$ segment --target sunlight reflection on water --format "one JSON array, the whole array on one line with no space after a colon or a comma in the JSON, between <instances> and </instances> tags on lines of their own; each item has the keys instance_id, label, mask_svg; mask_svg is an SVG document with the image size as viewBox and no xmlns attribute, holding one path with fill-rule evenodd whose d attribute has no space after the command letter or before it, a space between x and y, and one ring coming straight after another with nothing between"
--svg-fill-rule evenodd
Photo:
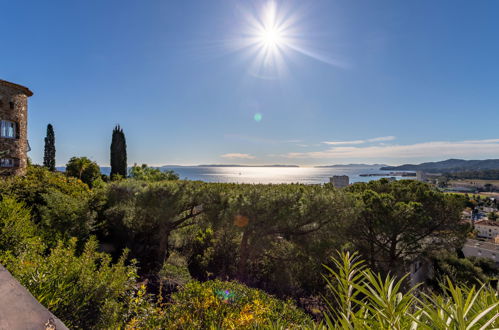
<instances>
[{"instance_id":1,"label":"sunlight reflection on water","mask_svg":"<svg viewBox=\"0 0 499 330\"><path fill-rule=\"evenodd\" d=\"M210 167L194 166L192 167L171 167L165 168L173 170L183 179L198 180L209 182L252 183L271 183L275 184L282 183L294 183L317 184L329 182L329 178L334 175L348 175L350 178L350 182L365 182L377 179L381 177L361 177L360 174L365 174L384 173L388 175L390 171L382 171L377 167L346 167L324 168L298 167ZM401 180L401 177L396 178Z\"/></svg>"}]
</instances>

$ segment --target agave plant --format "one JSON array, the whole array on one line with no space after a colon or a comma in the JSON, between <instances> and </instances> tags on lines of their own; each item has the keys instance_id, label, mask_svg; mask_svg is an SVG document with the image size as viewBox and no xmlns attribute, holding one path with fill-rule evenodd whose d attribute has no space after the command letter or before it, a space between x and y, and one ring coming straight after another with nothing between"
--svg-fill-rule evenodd
<instances>
[{"instance_id":1,"label":"agave plant","mask_svg":"<svg viewBox=\"0 0 499 330\"><path fill-rule=\"evenodd\" d=\"M336 270L326 266L329 274L325 276L328 288L334 296L333 304L326 299L328 310L325 316L325 322L329 328L355 329L364 328L403 329L416 328L417 324L414 318L420 313L414 309L415 297L412 293L415 288L404 294L400 291L405 278L397 279L389 275L384 278L368 269L356 253L343 252L338 254L338 258L333 260Z\"/></svg>"},{"instance_id":2,"label":"agave plant","mask_svg":"<svg viewBox=\"0 0 499 330\"><path fill-rule=\"evenodd\" d=\"M499 325L498 319L499 315L499 299L498 292L488 285L484 284L479 288L454 285L451 280L447 278L447 285L441 284L444 294L443 296L435 294L429 295L424 295L420 302L420 308L423 316L417 321L423 329L457 329L461 330L476 329L496 329Z\"/></svg>"},{"instance_id":3,"label":"agave plant","mask_svg":"<svg viewBox=\"0 0 499 330\"><path fill-rule=\"evenodd\" d=\"M342 252L333 260L334 268L326 267L328 273L325 277L328 289L333 297L332 301L326 298L327 309L325 316L324 326L331 329L454 329L458 330L481 329L496 329L499 325L499 293L488 285L484 284L479 288L455 285L448 278L446 283L441 285L444 294L420 294L420 299L416 293L417 285L406 292L402 292L402 287L407 275L399 279L389 275L384 277L371 271L359 257L357 253Z\"/></svg>"}]
</instances>

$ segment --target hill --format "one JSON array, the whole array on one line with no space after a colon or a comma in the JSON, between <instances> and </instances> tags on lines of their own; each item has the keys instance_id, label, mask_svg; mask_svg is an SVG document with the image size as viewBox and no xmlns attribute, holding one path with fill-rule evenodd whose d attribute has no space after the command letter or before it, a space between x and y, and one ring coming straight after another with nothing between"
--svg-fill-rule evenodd
<instances>
[{"instance_id":1,"label":"hill","mask_svg":"<svg viewBox=\"0 0 499 330\"><path fill-rule=\"evenodd\" d=\"M457 172L475 170L499 170L499 159L474 160L452 159L442 161L434 162L429 162L418 164L406 164L398 166L386 166L381 168L381 170L387 170L394 171L405 170L416 171L418 170L430 172L441 172L445 173L450 172Z\"/></svg>"},{"instance_id":2,"label":"hill","mask_svg":"<svg viewBox=\"0 0 499 330\"><path fill-rule=\"evenodd\" d=\"M377 167L381 167L388 166L385 164L337 164L333 165L325 165L313 166L316 168L344 168L348 167L353 168L364 168Z\"/></svg>"}]
</instances>

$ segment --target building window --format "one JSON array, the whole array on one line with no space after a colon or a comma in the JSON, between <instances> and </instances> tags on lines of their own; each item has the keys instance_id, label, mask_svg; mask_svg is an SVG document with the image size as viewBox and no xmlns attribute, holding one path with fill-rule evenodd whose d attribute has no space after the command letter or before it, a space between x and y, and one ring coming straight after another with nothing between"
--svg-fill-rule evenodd
<instances>
[{"instance_id":1,"label":"building window","mask_svg":"<svg viewBox=\"0 0 499 330\"><path fill-rule=\"evenodd\" d=\"M14 109L14 102L12 101L10 101L9 104L10 109Z\"/></svg>"},{"instance_id":2,"label":"building window","mask_svg":"<svg viewBox=\"0 0 499 330\"><path fill-rule=\"evenodd\" d=\"M9 138L16 138L17 136L17 131L16 127L18 125L14 122L5 120L1 120L0 123L0 137Z\"/></svg>"},{"instance_id":3,"label":"building window","mask_svg":"<svg viewBox=\"0 0 499 330\"><path fill-rule=\"evenodd\" d=\"M19 159L11 158L1 158L0 161L0 167L5 168L19 167Z\"/></svg>"}]
</instances>

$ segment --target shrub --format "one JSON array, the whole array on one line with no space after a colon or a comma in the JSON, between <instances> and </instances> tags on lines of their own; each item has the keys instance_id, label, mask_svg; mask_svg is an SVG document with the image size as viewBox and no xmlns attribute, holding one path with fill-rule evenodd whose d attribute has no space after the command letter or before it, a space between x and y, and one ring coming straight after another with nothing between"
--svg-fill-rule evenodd
<instances>
[{"instance_id":1,"label":"shrub","mask_svg":"<svg viewBox=\"0 0 499 330\"><path fill-rule=\"evenodd\" d=\"M25 250L30 240L35 237L36 226L30 221L30 210L25 207L24 203L18 202L13 198L5 196L0 196L0 255L5 255L9 253L15 256Z\"/></svg>"},{"instance_id":2,"label":"shrub","mask_svg":"<svg viewBox=\"0 0 499 330\"><path fill-rule=\"evenodd\" d=\"M140 166L135 164L130 170L130 178L147 181L153 181L174 180L178 180L179 176L172 170L168 171L162 171L157 168L148 167L145 163Z\"/></svg>"},{"instance_id":3,"label":"shrub","mask_svg":"<svg viewBox=\"0 0 499 330\"><path fill-rule=\"evenodd\" d=\"M310 322L310 318L290 301L279 300L257 289L253 289L236 282L225 282L216 280L202 283L194 281L189 283L180 291L172 295L171 302L167 305L170 328L203 328L218 327L226 329L237 329L252 328L256 326L268 326L275 322L279 322L287 328L293 328Z\"/></svg>"},{"instance_id":4,"label":"shrub","mask_svg":"<svg viewBox=\"0 0 499 330\"><path fill-rule=\"evenodd\" d=\"M125 266L126 253L121 257L117 263L113 264L109 255L97 251L98 244L95 239L91 239L86 243L82 255L76 255L76 239L71 239L67 244L61 243L46 256L39 251L43 249L32 249L20 255L16 258L4 259L5 266L34 296L37 300L55 314L70 328L82 328L86 329L115 327L117 323L121 322L121 312L124 308L123 303L133 290L136 278L136 270L135 265Z\"/></svg>"},{"instance_id":5,"label":"shrub","mask_svg":"<svg viewBox=\"0 0 499 330\"><path fill-rule=\"evenodd\" d=\"M72 177L66 177L63 173L51 172L47 169L39 166L29 166L25 176L15 176L0 181L0 193L4 195L9 195L22 202L32 209L32 213L36 222L40 221L40 206L46 205L44 195L55 189L65 195L79 199L87 199L91 194L89 187L80 180Z\"/></svg>"},{"instance_id":6,"label":"shrub","mask_svg":"<svg viewBox=\"0 0 499 330\"><path fill-rule=\"evenodd\" d=\"M159 273L159 276L163 284L167 286L167 290L168 289L172 290L179 286L183 286L192 280L191 276L187 267L187 263L185 259L180 255L175 252L170 255L168 259L164 264L162 268Z\"/></svg>"},{"instance_id":7,"label":"shrub","mask_svg":"<svg viewBox=\"0 0 499 330\"><path fill-rule=\"evenodd\" d=\"M85 183L90 187L92 187L93 182L100 177L100 169L97 164L86 157L72 157L66 165L66 174L69 176L75 177L79 179Z\"/></svg>"},{"instance_id":8,"label":"shrub","mask_svg":"<svg viewBox=\"0 0 499 330\"><path fill-rule=\"evenodd\" d=\"M43 198L45 205L40 205L41 220L40 224L45 231L44 235L48 240L55 241L61 239L67 239L71 237L76 237L79 239L87 238L93 228L96 216L96 212L91 209L90 204L90 194L87 196L74 197L55 189L50 189L47 193L43 194Z\"/></svg>"}]
</instances>

